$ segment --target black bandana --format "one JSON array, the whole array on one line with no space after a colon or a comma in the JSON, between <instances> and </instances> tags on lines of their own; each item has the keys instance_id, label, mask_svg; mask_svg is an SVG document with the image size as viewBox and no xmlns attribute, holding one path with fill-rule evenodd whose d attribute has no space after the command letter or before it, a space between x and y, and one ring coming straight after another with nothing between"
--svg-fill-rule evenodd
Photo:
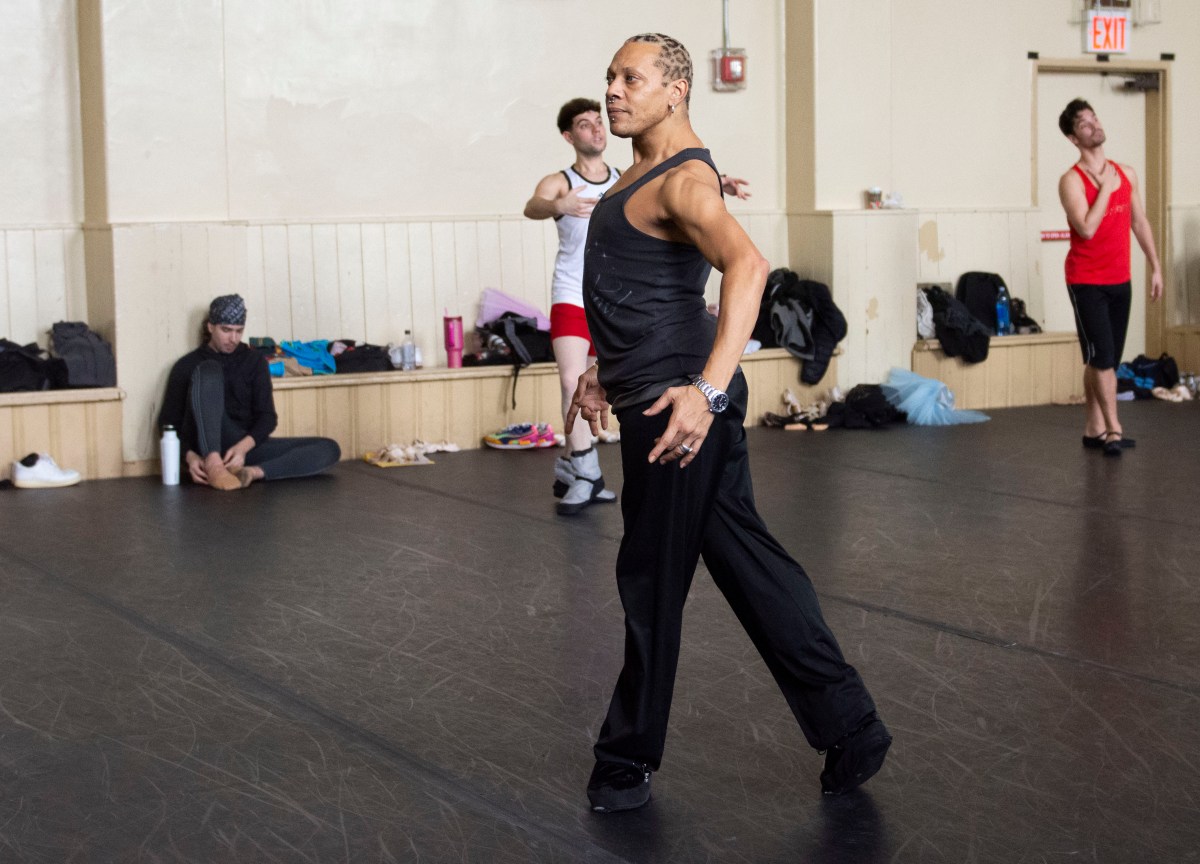
<instances>
[{"instance_id":1,"label":"black bandana","mask_svg":"<svg viewBox=\"0 0 1200 864\"><path fill-rule=\"evenodd\" d=\"M246 309L244 300L237 294L218 296L210 303L208 322L214 325L233 325L244 326L246 319Z\"/></svg>"}]
</instances>

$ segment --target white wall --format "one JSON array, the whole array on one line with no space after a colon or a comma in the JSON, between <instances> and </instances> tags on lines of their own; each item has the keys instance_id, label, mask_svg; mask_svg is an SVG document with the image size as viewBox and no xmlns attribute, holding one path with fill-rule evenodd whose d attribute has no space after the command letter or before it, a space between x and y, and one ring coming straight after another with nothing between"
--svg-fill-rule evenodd
<instances>
[{"instance_id":1,"label":"white wall","mask_svg":"<svg viewBox=\"0 0 1200 864\"><path fill-rule=\"evenodd\" d=\"M69 0L5 0L0 28L0 145L0 307L0 336L22 343L37 341L46 344L46 331L54 321L84 316L86 308L81 231L82 195L80 164L78 75L76 66L74 3Z\"/></svg>"},{"instance_id":2,"label":"white wall","mask_svg":"<svg viewBox=\"0 0 1200 864\"><path fill-rule=\"evenodd\" d=\"M692 102L695 125L721 165L753 175L756 208L779 208L779 3L775 0L745 0L734 4L734 34L751 52L751 87L742 93L714 94L708 84L707 51L721 44L720 0L622 0L598 8L581 0L422 0L372 4L282 0L104 0L112 220L140 222L216 219L275 221L366 218L490 216L517 213L539 177L569 163L573 154L557 134L554 118L561 103L577 94L601 99L607 63L624 38L642 30L664 30L687 44L699 63ZM630 162L628 143L612 140L609 153L618 166Z\"/></svg>"},{"instance_id":3,"label":"white wall","mask_svg":"<svg viewBox=\"0 0 1200 864\"><path fill-rule=\"evenodd\" d=\"M815 15L817 38L817 210L861 208L864 190L871 185L902 193L907 206L919 208L1023 208L1031 203L1033 62L1027 52L1038 52L1042 59L1083 59L1081 26L1069 24L1069 0L1010 0L1004 4L978 0L817 0ZM1163 24L1134 28L1128 58L1158 61L1161 52L1174 52L1172 108L1173 141L1190 142L1200 133L1200 116L1193 108L1200 71L1200 57L1188 49L1200 38L1200 7L1192 0L1161 0ZM1200 166L1184 156L1188 148L1176 147L1172 195L1179 203L1200 203ZM1061 106L1041 106L1040 122L1054 123Z\"/></svg>"}]
</instances>

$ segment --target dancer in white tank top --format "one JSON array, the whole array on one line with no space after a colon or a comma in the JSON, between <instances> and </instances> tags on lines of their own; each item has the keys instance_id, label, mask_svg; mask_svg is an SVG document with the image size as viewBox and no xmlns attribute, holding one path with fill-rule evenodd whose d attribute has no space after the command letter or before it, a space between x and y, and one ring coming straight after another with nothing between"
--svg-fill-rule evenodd
<instances>
[{"instance_id":1,"label":"dancer in white tank top","mask_svg":"<svg viewBox=\"0 0 1200 864\"><path fill-rule=\"evenodd\" d=\"M555 261L551 300L552 305L566 303L583 308L582 293L583 250L590 221L590 211L588 216L579 216L569 213L555 217L559 246ZM605 173L599 183L584 177L574 165L560 172L570 190L583 200L598 200L618 179L621 172L604 164Z\"/></svg>"}]
</instances>

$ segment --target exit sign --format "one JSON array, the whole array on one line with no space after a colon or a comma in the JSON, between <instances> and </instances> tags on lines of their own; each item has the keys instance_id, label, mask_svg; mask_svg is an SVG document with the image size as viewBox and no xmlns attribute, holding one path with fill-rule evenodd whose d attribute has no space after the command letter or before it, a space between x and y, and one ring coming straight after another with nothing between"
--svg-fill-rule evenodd
<instances>
[{"instance_id":1,"label":"exit sign","mask_svg":"<svg viewBox=\"0 0 1200 864\"><path fill-rule=\"evenodd\" d=\"M1090 9L1088 13L1084 33L1085 51L1089 53L1128 53L1128 37L1131 25L1129 10L1103 9Z\"/></svg>"}]
</instances>

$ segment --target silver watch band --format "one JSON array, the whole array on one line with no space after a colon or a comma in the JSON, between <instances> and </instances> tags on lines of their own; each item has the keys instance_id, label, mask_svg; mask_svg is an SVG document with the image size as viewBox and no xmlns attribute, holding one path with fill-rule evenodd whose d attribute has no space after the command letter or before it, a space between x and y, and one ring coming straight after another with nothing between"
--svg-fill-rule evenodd
<instances>
[{"instance_id":1,"label":"silver watch band","mask_svg":"<svg viewBox=\"0 0 1200 864\"><path fill-rule=\"evenodd\" d=\"M695 375L691 382L704 396L709 403L710 407L710 411L718 412L724 410L724 405L717 406L723 401L727 405L728 398L727 394L709 382L700 375Z\"/></svg>"}]
</instances>

